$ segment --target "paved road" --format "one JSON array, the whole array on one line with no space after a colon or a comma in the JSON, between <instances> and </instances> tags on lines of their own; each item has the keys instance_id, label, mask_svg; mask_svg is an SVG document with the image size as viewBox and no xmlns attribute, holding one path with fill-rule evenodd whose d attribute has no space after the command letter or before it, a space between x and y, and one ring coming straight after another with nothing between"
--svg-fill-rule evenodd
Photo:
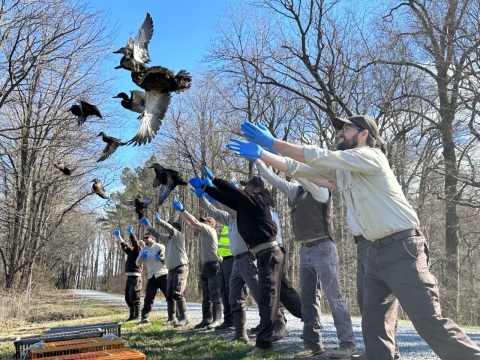
<instances>
[{"instance_id":1,"label":"paved road","mask_svg":"<svg viewBox=\"0 0 480 360\"><path fill-rule=\"evenodd\" d=\"M402 322L398 324L397 341L398 341L402 360L418 360L439 359L417 333L411 324ZM288 326L290 330L290 334L284 339L273 346L275 350L282 353L282 356L293 354L302 349L302 342L300 338L303 326L300 320L287 313ZM322 328L323 344L326 350L331 349L339 345L333 321L333 319L329 314L322 317L323 330ZM78 295L99 300L103 302L111 302L124 304L124 300L123 296L117 295L113 295L95 291L83 290L74 290ZM195 324L201 321L201 305L198 303L187 303L191 324ZM352 318L354 332L357 340L357 346L360 352L363 352L363 341L361 331L361 318ZM247 329L256 326L259 322L258 310L250 307L247 311ZM480 330L472 329L464 329L469 336L475 343L480 344ZM166 315L167 309L165 300L156 300L154 306L153 311L159 311Z\"/></svg>"}]
</instances>

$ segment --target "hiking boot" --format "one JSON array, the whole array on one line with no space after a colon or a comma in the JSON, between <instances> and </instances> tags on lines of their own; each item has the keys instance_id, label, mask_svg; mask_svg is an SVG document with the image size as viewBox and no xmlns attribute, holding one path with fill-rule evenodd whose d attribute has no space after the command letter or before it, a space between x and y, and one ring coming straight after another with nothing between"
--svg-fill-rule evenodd
<instances>
[{"instance_id":1,"label":"hiking boot","mask_svg":"<svg viewBox=\"0 0 480 360\"><path fill-rule=\"evenodd\" d=\"M249 343L249 339L246 330L246 312L245 309L233 312L235 328L235 335L232 341L237 341L245 343Z\"/></svg>"},{"instance_id":2,"label":"hiking boot","mask_svg":"<svg viewBox=\"0 0 480 360\"><path fill-rule=\"evenodd\" d=\"M264 349L256 347L254 349L246 354L248 356L254 356L263 354L269 351L271 349Z\"/></svg>"},{"instance_id":3,"label":"hiking boot","mask_svg":"<svg viewBox=\"0 0 480 360\"><path fill-rule=\"evenodd\" d=\"M234 324L229 322L228 323L224 321L222 324L216 327L215 326L215 330L226 331L235 331Z\"/></svg>"},{"instance_id":4,"label":"hiking boot","mask_svg":"<svg viewBox=\"0 0 480 360\"><path fill-rule=\"evenodd\" d=\"M162 325L167 326L173 326L177 323L177 319L175 318L176 312L176 302L172 300L173 301L167 301L167 308L168 320Z\"/></svg>"},{"instance_id":5,"label":"hiking boot","mask_svg":"<svg viewBox=\"0 0 480 360\"><path fill-rule=\"evenodd\" d=\"M250 333L253 334L258 334L262 329L261 325L259 324L255 327L250 329Z\"/></svg>"},{"instance_id":6,"label":"hiking boot","mask_svg":"<svg viewBox=\"0 0 480 360\"><path fill-rule=\"evenodd\" d=\"M279 341L289 334L289 331L286 325L285 318L282 316L280 316L275 325L275 328L271 338L271 342L275 342Z\"/></svg>"},{"instance_id":7,"label":"hiking boot","mask_svg":"<svg viewBox=\"0 0 480 360\"><path fill-rule=\"evenodd\" d=\"M133 316L133 320L140 320L140 305L134 305L133 308L134 311Z\"/></svg>"},{"instance_id":8,"label":"hiking boot","mask_svg":"<svg viewBox=\"0 0 480 360\"><path fill-rule=\"evenodd\" d=\"M321 355L325 352L323 348L317 349L309 348L305 348L305 349L299 352L295 355L295 358L307 358L312 357L317 355Z\"/></svg>"},{"instance_id":9,"label":"hiking boot","mask_svg":"<svg viewBox=\"0 0 480 360\"><path fill-rule=\"evenodd\" d=\"M140 324L145 324L150 322L148 318L144 317L146 318L142 318L139 323Z\"/></svg>"},{"instance_id":10,"label":"hiking boot","mask_svg":"<svg viewBox=\"0 0 480 360\"><path fill-rule=\"evenodd\" d=\"M189 322L186 304L186 301L183 297L182 299L177 301L177 308L179 315L179 317L177 323L173 326L177 327L182 326L186 326Z\"/></svg>"},{"instance_id":11,"label":"hiking boot","mask_svg":"<svg viewBox=\"0 0 480 360\"><path fill-rule=\"evenodd\" d=\"M359 355L353 355L352 354L351 359L360 360L366 360L367 358L366 359L366 355L367 354L363 353Z\"/></svg>"},{"instance_id":12,"label":"hiking boot","mask_svg":"<svg viewBox=\"0 0 480 360\"><path fill-rule=\"evenodd\" d=\"M338 347L340 348L335 348L327 352L326 355L327 356L334 359L342 359L349 358L354 354L356 353L356 348L354 347Z\"/></svg>"}]
</instances>

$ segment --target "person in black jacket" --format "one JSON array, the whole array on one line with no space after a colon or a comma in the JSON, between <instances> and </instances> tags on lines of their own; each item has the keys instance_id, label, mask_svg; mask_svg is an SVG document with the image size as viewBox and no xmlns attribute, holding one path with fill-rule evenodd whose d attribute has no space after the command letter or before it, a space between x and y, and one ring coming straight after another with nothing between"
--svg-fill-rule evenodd
<instances>
[{"instance_id":1,"label":"person in black jacket","mask_svg":"<svg viewBox=\"0 0 480 360\"><path fill-rule=\"evenodd\" d=\"M263 182L260 177L255 176L245 182L244 190L237 188L228 181L215 177L208 167L203 167L208 177L203 181L198 176L188 182L198 190L202 190L213 198L237 212L238 231L248 246L251 253L257 260L258 274L260 291L259 312L262 329L257 335L255 349L246 355L250 356L262 354L272 347L272 336L278 316L278 311L282 276L284 264L284 255L276 241L277 226L271 217L269 199L263 190Z\"/></svg>"},{"instance_id":2,"label":"person in black jacket","mask_svg":"<svg viewBox=\"0 0 480 360\"><path fill-rule=\"evenodd\" d=\"M140 308L141 304L140 293L142 286L142 280L141 276L143 268L142 265L137 265L136 260L140 251L144 246L144 242L140 240L139 242L133 232L133 226L129 226L128 229L130 236L131 245L126 243L121 236L118 229L114 231L114 235L120 239L121 241L120 245L125 253L128 255L125 263L125 270L127 278L125 290L125 300L130 309L130 313L129 317L126 321L136 320L140 319Z\"/></svg>"}]
</instances>

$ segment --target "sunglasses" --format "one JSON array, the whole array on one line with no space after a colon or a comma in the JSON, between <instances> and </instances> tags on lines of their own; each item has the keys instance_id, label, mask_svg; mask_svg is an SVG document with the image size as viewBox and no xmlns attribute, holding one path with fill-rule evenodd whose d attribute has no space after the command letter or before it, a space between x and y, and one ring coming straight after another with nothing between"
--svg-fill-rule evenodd
<instances>
[{"instance_id":1,"label":"sunglasses","mask_svg":"<svg viewBox=\"0 0 480 360\"><path fill-rule=\"evenodd\" d=\"M337 133L344 133L350 128L357 129L359 131L363 131L364 129L360 127L353 125L354 124L345 123L341 129L337 130Z\"/></svg>"}]
</instances>

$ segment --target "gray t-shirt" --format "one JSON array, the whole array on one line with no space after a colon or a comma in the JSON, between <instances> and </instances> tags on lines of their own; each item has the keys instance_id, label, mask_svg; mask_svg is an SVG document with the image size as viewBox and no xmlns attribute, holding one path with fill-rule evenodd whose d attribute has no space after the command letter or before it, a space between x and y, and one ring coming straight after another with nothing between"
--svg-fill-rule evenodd
<instances>
[{"instance_id":1,"label":"gray t-shirt","mask_svg":"<svg viewBox=\"0 0 480 360\"><path fill-rule=\"evenodd\" d=\"M218 242L217 234L214 228L208 225L202 223L200 228L196 233L199 241L200 259L203 265L205 262L219 261L220 259L217 254Z\"/></svg>"}]
</instances>

